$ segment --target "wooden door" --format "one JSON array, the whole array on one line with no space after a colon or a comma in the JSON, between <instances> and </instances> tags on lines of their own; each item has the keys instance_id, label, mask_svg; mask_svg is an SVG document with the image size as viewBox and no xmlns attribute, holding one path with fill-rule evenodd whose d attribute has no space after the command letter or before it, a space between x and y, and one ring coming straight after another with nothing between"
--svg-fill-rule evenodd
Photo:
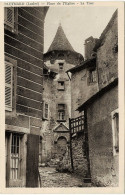
<instances>
[{"instance_id":1,"label":"wooden door","mask_svg":"<svg viewBox=\"0 0 125 195\"><path fill-rule=\"evenodd\" d=\"M26 181L26 187L38 187L38 170L39 154L39 136L37 135L28 134L27 139L27 160Z\"/></svg>"}]
</instances>

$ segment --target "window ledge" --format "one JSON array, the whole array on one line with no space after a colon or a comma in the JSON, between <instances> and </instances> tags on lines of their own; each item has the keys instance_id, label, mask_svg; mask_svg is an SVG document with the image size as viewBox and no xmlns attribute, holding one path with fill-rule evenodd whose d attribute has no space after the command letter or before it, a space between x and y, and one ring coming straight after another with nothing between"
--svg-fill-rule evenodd
<instances>
[{"instance_id":1,"label":"window ledge","mask_svg":"<svg viewBox=\"0 0 125 195\"><path fill-rule=\"evenodd\" d=\"M98 82L92 82L87 85L93 85L97 83Z\"/></svg>"},{"instance_id":2,"label":"window ledge","mask_svg":"<svg viewBox=\"0 0 125 195\"><path fill-rule=\"evenodd\" d=\"M18 30L13 27L11 27L7 24L5 22L4 27L5 29L15 34L18 34Z\"/></svg>"},{"instance_id":3,"label":"window ledge","mask_svg":"<svg viewBox=\"0 0 125 195\"><path fill-rule=\"evenodd\" d=\"M44 118L41 119L48 121L50 119L46 118L42 117Z\"/></svg>"},{"instance_id":4,"label":"window ledge","mask_svg":"<svg viewBox=\"0 0 125 195\"><path fill-rule=\"evenodd\" d=\"M58 89L58 91L64 91L64 89Z\"/></svg>"},{"instance_id":5,"label":"window ledge","mask_svg":"<svg viewBox=\"0 0 125 195\"><path fill-rule=\"evenodd\" d=\"M5 106L5 111L7 111L12 112L12 108L6 107Z\"/></svg>"},{"instance_id":6,"label":"window ledge","mask_svg":"<svg viewBox=\"0 0 125 195\"><path fill-rule=\"evenodd\" d=\"M59 120L58 118L57 122L66 122L66 120Z\"/></svg>"}]
</instances>

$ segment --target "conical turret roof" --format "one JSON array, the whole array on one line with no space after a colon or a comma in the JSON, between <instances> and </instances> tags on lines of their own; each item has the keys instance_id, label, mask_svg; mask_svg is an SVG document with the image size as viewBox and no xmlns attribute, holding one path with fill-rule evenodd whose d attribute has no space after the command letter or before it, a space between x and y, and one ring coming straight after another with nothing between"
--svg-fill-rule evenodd
<instances>
[{"instance_id":1,"label":"conical turret roof","mask_svg":"<svg viewBox=\"0 0 125 195\"><path fill-rule=\"evenodd\" d=\"M55 36L53 41L48 50L48 52L56 50L61 51L66 51L66 50L70 51L75 52L73 48L67 38L65 34L61 25L61 23L58 28Z\"/></svg>"}]
</instances>

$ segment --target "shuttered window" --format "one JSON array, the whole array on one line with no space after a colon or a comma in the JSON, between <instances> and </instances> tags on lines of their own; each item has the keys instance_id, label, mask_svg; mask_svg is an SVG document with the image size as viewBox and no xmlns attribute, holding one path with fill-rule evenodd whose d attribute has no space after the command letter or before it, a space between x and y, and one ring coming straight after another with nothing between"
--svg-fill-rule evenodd
<instances>
[{"instance_id":1,"label":"shuttered window","mask_svg":"<svg viewBox=\"0 0 125 195\"><path fill-rule=\"evenodd\" d=\"M9 26L13 28L14 28L14 8L12 7L7 7L9 8L5 8L5 23Z\"/></svg>"},{"instance_id":2,"label":"shuttered window","mask_svg":"<svg viewBox=\"0 0 125 195\"><path fill-rule=\"evenodd\" d=\"M11 63L7 62L5 62L5 106L6 110L12 111L12 98L13 84L13 65Z\"/></svg>"},{"instance_id":3,"label":"shuttered window","mask_svg":"<svg viewBox=\"0 0 125 195\"><path fill-rule=\"evenodd\" d=\"M90 83L95 83L96 81L96 70L91 70L89 73L89 79Z\"/></svg>"},{"instance_id":4,"label":"shuttered window","mask_svg":"<svg viewBox=\"0 0 125 195\"><path fill-rule=\"evenodd\" d=\"M49 117L49 108L48 103L44 102L43 105L43 119L48 119Z\"/></svg>"}]
</instances>

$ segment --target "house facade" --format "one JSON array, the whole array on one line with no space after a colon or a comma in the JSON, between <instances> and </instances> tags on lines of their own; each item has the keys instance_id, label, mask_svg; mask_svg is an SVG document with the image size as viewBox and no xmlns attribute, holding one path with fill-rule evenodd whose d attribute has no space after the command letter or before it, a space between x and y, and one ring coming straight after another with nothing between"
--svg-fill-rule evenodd
<instances>
[{"instance_id":1,"label":"house facade","mask_svg":"<svg viewBox=\"0 0 125 195\"><path fill-rule=\"evenodd\" d=\"M87 67L88 60L86 60L81 68L80 73L84 70L88 70L92 71L96 70L96 74L97 79L93 86L89 89L89 84L88 86L85 77L84 80L84 85L86 85L86 90L85 90L81 101L77 109L82 115L84 112L84 129L81 138L78 131L73 135L72 142L72 147L74 143L77 144L79 139L84 138L81 143L81 149L84 153L85 150L85 156L87 160L88 168L88 177L90 177L93 185L96 186L118 186L118 182L119 152L119 124L118 101L118 38L117 15L117 10L113 15L111 19L93 48L93 50L96 54L95 65L95 70L92 64L93 59L93 55L89 62L89 64ZM92 74L94 77L92 78L91 73L87 75L90 81L94 81L95 74ZM74 86L79 80L78 75L75 80L70 80L75 83L71 84ZM76 155L73 154L72 156L75 165L77 160ZM74 167L75 171L78 172L76 167ZM82 168L86 169L85 164ZM83 155L81 155L83 160L86 161L83 159ZM72 69L68 71L74 71ZM79 90L83 93L81 89ZM76 149L76 153L78 152ZM74 147L73 152L74 154Z\"/></svg>"},{"instance_id":2,"label":"house facade","mask_svg":"<svg viewBox=\"0 0 125 195\"><path fill-rule=\"evenodd\" d=\"M6 187L38 187L38 168L39 146L39 141L40 133L42 125L42 102L43 80L42 76L43 68L43 57L44 31L44 19L48 8L42 7L4 7L4 27L5 41L4 45L5 57L5 121L6 150Z\"/></svg>"},{"instance_id":3,"label":"house facade","mask_svg":"<svg viewBox=\"0 0 125 195\"><path fill-rule=\"evenodd\" d=\"M85 131L86 127L86 123L81 120L85 120L85 116L84 109L81 113L76 109L92 96L97 93L99 89L98 82L98 78L96 62L96 52L92 52L95 45L97 39L91 37L86 40L85 41L85 58L86 60L79 65L68 70L67 73L68 75L71 74L71 121L75 120L74 121L71 125L70 132L71 130L71 147L72 153L71 151L72 166L73 170L78 174L82 176L85 182L90 182L91 179L90 170L89 154L88 147L88 141L87 132ZM82 123L84 123L84 127L80 128Z\"/></svg>"},{"instance_id":4,"label":"house facade","mask_svg":"<svg viewBox=\"0 0 125 195\"><path fill-rule=\"evenodd\" d=\"M118 106L119 108L118 101L118 33L117 10L113 15L110 21L105 29L102 33L98 43L93 50L97 51L97 62L99 91L91 98L83 104L80 110L85 110L87 118L87 124L89 144L89 153L90 165L92 181L94 185L103 186L118 186L119 184L118 177L119 179L119 113Z\"/></svg>"}]
</instances>

